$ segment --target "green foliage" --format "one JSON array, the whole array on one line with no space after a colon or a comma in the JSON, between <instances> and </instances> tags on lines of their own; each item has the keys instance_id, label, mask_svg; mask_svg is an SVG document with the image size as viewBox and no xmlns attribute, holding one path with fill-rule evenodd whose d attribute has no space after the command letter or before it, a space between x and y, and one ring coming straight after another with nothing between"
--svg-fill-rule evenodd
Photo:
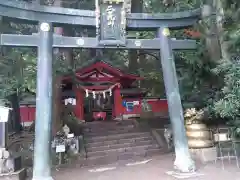
<instances>
[{"instance_id":1,"label":"green foliage","mask_svg":"<svg viewBox=\"0 0 240 180\"><path fill-rule=\"evenodd\" d=\"M10 89L14 90L16 86L20 91L26 88L33 92L36 90L36 52L28 49L29 53L21 53L22 49L15 49L11 51L18 55L13 56L10 52L8 56L16 62L17 57L21 57L23 64L21 67L23 72L22 76L11 74L6 75L4 72L3 75L7 79L5 85L5 92L11 92ZM188 99L192 89L199 90L195 83L201 84L201 80L193 82L190 78L197 79L196 77L201 76L195 74L199 66L203 67L201 61L199 61L199 56L196 56L195 53L183 52L176 52L176 61L179 77L180 87L184 101ZM143 55L139 56L140 63L138 71L140 75L146 78L141 84L141 88L148 88L151 96L165 97L162 73L160 63L158 57L158 53L153 52L156 57L149 55ZM69 64L67 64L63 56L58 56L55 60L53 64L55 75L59 75L68 73L82 66L87 61L92 60L91 50L76 49L73 53L74 63L74 68ZM182 0L170 6L165 7L162 1L148 0L150 1L145 1L145 12L162 12L179 11L199 7L199 1L194 0L190 1ZM113 65L123 69L129 64L128 51L122 51L104 50L103 55L104 60L106 59L110 60ZM14 33L28 33L36 32L36 27L27 25L11 23L10 26L10 31ZM90 9L94 9L94 1L89 2L80 0L74 8L79 8ZM95 33L88 29L78 27L73 29L76 35L87 35L91 36ZM143 38L154 38L155 34L154 32L132 32L136 37ZM172 33L174 37L183 39L183 31L177 31ZM66 4L66 6L71 7L72 5ZM16 67L20 67L17 64ZM9 66L13 68L13 66Z\"/></svg>"},{"instance_id":2,"label":"green foliage","mask_svg":"<svg viewBox=\"0 0 240 180\"><path fill-rule=\"evenodd\" d=\"M202 108L206 106L212 102L217 86L217 82L214 74L212 74L211 69L216 66L215 63L210 60L205 44L205 40L203 36L202 38L196 38L198 45L196 51L178 51L174 52L176 68L178 76L178 80L180 88L180 92L184 107L197 107ZM151 0L149 3L145 4L146 8L145 7L146 11L151 12L174 12L194 9L200 7L204 2L197 0L183 0L175 1L171 5L165 6L163 1L159 1ZM175 31L171 31L171 37L178 39L188 39L194 37L188 37L184 32L184 30L177 30ZM191 29L199 31L201 25L197 24ZM161 82L161 86L163 86L162 76L158 76L159 72L155 75L159 77L158 82ZM150 72L148 76L152 74Z\"/></svg>"},{"instance_id":3,"label":"green foliage","mask_svg":"<svg viewBox=\"0 0 240 180\"><path fill-rule=\"evenodd\" d=\"M219 101L216 101L213 107L213 111L218 115L219 115L223 118L228 118L230 121L230 123L238 127L240 127L240 90L240 67L239 65L228 60L223 60L220 65L216 68L215 67L214 72L220 76L223 76L224 81L224 85L216 98Z\"/></svg>"},{"instance_id":4,"label":"green foliage","mask_svg":"<svg viewBox=\"0 0 240 180\"><path fill-rule=\"evenodd\" d=\"M240 22L239 10L238 8L240 4L239 1L223 1L225 10L224 25L224 32L222 36L224 37L224 41L228 43L228 52L232 59L224 59L219 61L219 65L215 68L213 70L214 73L219 76L222 81L221 88L215 95L215 101L212 107L213 113L217 116L228 119L230 124L234 126L238 129L240 126L240 88L239 90L240 82L240 68L239 64L240 40L239 21Z\"/></svg>"},{"instance_id":5,"label":"green foliage","mask_svg":"<svg viewBox=\"0 0 240 180\"><path fill-rule=\"evenodd\" d=\"M1 74L0 75L1 81L0 86L1 98L4 98L8 96L17 91L19 92L23 90L27 89L33 92L35 92L36 82L35 84L36 74L36 52L33 51L26 48L13 48L11 49L7 49L6 52L5 56L2 56L0 63Z\"/></svg>"},{"instance_id":6,"label":"green foliage","mask_svg":"<svg viewBox=\"0 0 240 180\"><path fill-rule=\"evenodd\" d=\"M190 10L198 8L202 5L202 0L169 0L170 2L168 5L164 3L167 0L149 0L144 2L145 7L145 11L151 13L168 12L177 12L186 10Z\"/></svg>"},{"instance_id":7,"label":"green foliage","mask_svg":"<svg viewBox=\"0 0 240 180\"><path fill-rule=\"evenodd\" d=\"M1 48L0 67L1 71L0 76L1 81L0 82L0 99L6 100L9 95L16 93L19 95L23 92L27 90L35 93L36 85L36 49L29 48L3 47ZM30 34L36 31L36 27L32 25L21 24L9 22L1 22L0 26L1 32L7 33L24 34Z\"/></svg>"}]
</instances>

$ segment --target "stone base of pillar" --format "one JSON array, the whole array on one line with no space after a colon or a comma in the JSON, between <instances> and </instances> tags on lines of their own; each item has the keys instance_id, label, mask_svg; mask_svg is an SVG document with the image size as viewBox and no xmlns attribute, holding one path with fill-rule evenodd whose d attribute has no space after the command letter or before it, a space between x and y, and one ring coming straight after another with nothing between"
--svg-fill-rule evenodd
<instances>
[{"instance_id":1,"label":"stone base of pillar","mask_svg":"<svg viewBox=\"0 0 240 180\"><path fill-rule=\"evenodd\" d=\"M9 173L0 174L0 180L7 180L5 179L12 180L26 180L27 175L26 173L26 169L24 168L20 170L15 172Z\"/></svg>"},{"instance_id":2,"label":"stone base of pillar","mask_svg":"<svg viewBox=\"0 0 240 180\"><path fill-rule=\"evenodd\" d=\"M174 164L174 171L169 171L165 173L175 178L180 179L195 178L201 176L203 176L203 174L196 172L196 169L194 161L192 160L190 156L187 156L187 154L181 153L182 155L181 157L180 152L176 157Z\"/></svg>"},{"instance_id":3,"label":"stone base of pillar","mask_svg":"<svg viewBox=\"0 0 240 180\"><path fill-rule=\"evenodd\" d=\"M185 173L189 173L197 171L196 170L195 162L192 159L189 153L188 154L188 149L186 152L184 151L179 150L174 153L176 153L176 157L174 163L174 169L179 172Z\"/></svg>"},{"instance_id":4,"label":"stone base of pillar","mask_svg":"<svg viewBox=\"0 0 240 180\"><path fill-rule=\"evenodd\" d=\"M204 174L196 172L190 172L186 173L174 171L169 171L167 172L166 173L166 174L171 176L177 179L187 179L191 178L191 179L195 178L194 179L198 177L203 176Z\"/></svg>"}]
</instances>

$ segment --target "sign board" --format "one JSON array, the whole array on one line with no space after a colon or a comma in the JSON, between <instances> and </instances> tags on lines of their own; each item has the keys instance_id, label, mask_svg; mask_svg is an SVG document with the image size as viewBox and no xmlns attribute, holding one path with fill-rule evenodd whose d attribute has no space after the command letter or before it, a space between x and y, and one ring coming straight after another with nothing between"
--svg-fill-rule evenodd
<instances>
[{"instance_id":1,"label":"sign board","mask_svg":"<svg viewBox=\"0 0 240 180\"><path fill-rule=\"evenodd\" d=\"M57 145L56 148L56 153L61 153L66 151L66 149L65 145Z\"/></svg>"},{"instance_id":2,"label":"sign board","mask_svg":"<svg viewBox=\"0 0 240 180\"><path fill-rule=\"evenodd\" d=\"M12 110L10 108L6 107L0 106L0 122L7 122L8 120L9 114L9 110Z\"/></svg>"},{"instance_id":3,"label":"sign board","mask_svg":"<svg viewBox=\"0 0 240 180\"><path fill-rule=\"evenodd\" d=\"M110 46L125 46L126 44L126 15L125 4L124 0L96 0L96 31L99 44L99 45Z\"/></svg>"},{"instance_id":4,"label":"sign board","mask_svg":"<svg viewBox=\"0 0 240 180\"><path fill-rule=\"evenodd\" d=\"M134 103L132 102L128 102L127 101L126 106L128 112L132 112L134 108Z\"/></svg>"},{"instance_id":5,"label":"sign board","mask_svg":"<svg viewBox=\"0 0 240 180\"><path fill-rule=\"evenodd\" d=\"M140 104L139 101L133 101L134 106L138 106Z\"/></svg>"},{"instance_id":6,"label":"sign board","mask_svg":"<svg viewBox=\"0 0 240 180\"><path fill-rule=\"evenodd\" d=\"M76 105L76 99L74 98L69 98L64 100L65 105L72 104L72 105Z\"/></svg>"},{"instance_id":7,"label":"sign board","mask_svg":"<svg viewBox=\"0 0 240 180\"><path fill-rule=\"evenodd\" d=\"M72 133L73 134L69 134L68 133L67 138L74 138L74 134Z\"/></svg>"}]
</instances>

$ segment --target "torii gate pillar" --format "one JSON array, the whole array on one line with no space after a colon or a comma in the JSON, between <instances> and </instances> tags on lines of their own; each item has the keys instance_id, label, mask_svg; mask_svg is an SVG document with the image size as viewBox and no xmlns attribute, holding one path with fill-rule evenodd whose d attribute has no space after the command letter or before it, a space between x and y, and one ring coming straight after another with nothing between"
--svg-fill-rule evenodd
<instances>
[{"instance_id":1,"label":"torii gate pillar","mask_svg":"<svg viewBox=\"0 0 240 180\"><path fill-rule=\"evenodd\" d=\"M194 162L191 158L189 150L188 145L184 123L183 111L181 101L177 76L176 72L174 59L172 49L169 42L170 41L169 37L170 33L168 28L159 28L157 33L160 40L161 50L160 48L161 58L161 62L166 93L167 97L170 119L173 131L175 151L175 157L174 167L181 172L192 172L196 170Z\"/></svg>"},{"instance_id":2,"label":"torii gate pillar","mask_svg":"<svg viewBox=\"0 0 240 180\"><path fill-rule=\"evenodd\" d=\"M37 75L37 86L36 109L35 134L34 157L33 176L33 180L52 180L51 174L50 153L51 137L52 115L52 75L53 43L53 32L52 23L42 22L39 26L39 31L40 35L38 47L38 52Z\"/></svg>"}]
</instances>

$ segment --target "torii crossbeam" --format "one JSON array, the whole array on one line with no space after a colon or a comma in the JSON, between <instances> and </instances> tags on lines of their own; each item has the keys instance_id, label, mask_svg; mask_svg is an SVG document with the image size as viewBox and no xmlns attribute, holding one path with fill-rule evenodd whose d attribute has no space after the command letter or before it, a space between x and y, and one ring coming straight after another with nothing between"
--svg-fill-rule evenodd
<instances>
[{"instance_id":1,"label":"torii crossbeam","mask_svg":"<svg viewBox=\"0 0 240 180\"><path fill-rule=\"evenodd\" d=\"M97 38L81 37L69 37L58 35L53 35L53 47L58 48L92 48L96 49L105 48L107 47L106 46L100 45L99 46ZM7 46L17 46L34 47L38 47L40 42L41 38L40 34L28 35L3 34L0 37L0 45ZM126 46L109 46L106 48L116 49L136 49L155 50L159 50L161 47L159 43L160 38L155 38L157 39L127 39L126 42ZM169 42L173 50L187 50L196 49L196 41L194 40L180 40L170 39Z\"/></svg>"}]
</instances>

